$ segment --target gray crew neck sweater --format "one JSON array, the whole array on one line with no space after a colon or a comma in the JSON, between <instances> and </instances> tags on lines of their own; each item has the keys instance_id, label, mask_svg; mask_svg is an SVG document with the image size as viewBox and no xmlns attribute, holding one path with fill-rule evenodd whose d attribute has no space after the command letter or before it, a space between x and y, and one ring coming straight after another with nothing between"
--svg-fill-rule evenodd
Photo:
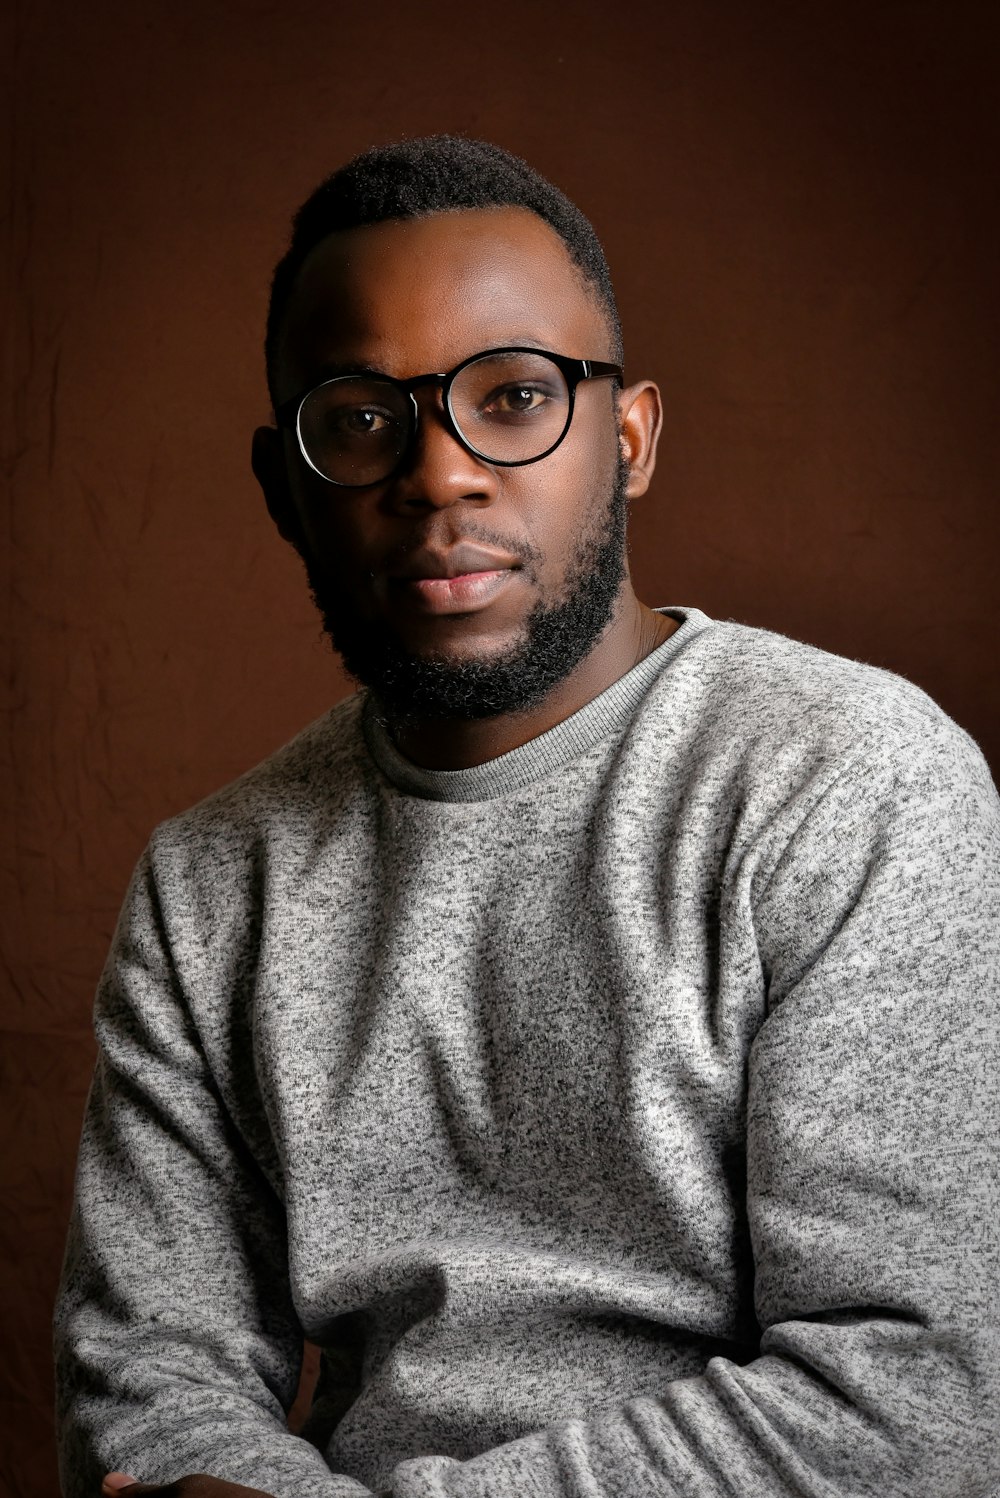
<instances>
[{"instance_id":1,"label":"gray crew neck sweater","mask_svg":"<svg viewBox=\"0 0 1000 1498\"><path fill-rule=\"evenodd\" d=\"M408 1498L990 1498L1000 1492L999 812L989 774L970 740L909 683L769 634L675 609L683 624L658 651L573 718L514 752L470 771L427 772L400 757L362 693L340 706L239 782L158 829L133 879L97 999L99 1058L82 1139L76 1203L56 1321L63 1485L68 1498L90 1497L110 1467L153 1482L203 1470L289 1498L360 1498L372 1488ZM325 1349L322 1379L305 1438L286 1431L304 1333Z\"/></svg>"}]
</instances>

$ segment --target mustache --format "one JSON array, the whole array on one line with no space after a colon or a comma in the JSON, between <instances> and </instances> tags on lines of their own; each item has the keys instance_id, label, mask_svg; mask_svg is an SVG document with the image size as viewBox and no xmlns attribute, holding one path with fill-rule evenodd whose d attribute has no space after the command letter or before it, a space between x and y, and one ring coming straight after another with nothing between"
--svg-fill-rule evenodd
<instances>
[{"instance_id":1,"label":"mustache","mask_svg":"<svg viewBox=\"0 0 1000 1498\"><path fill-rule=\"evenodd\" d=\"M525 570L533 570L542 560L542 552L522 536L514 536L476 522L463 523L460 532L444 527L429 527L392 548L386 553L383 567L386 572L404 571L411 558L428 550L444 552L464 543L478 543L490 550L514 558Z\"/></svg>"}]
</instances>

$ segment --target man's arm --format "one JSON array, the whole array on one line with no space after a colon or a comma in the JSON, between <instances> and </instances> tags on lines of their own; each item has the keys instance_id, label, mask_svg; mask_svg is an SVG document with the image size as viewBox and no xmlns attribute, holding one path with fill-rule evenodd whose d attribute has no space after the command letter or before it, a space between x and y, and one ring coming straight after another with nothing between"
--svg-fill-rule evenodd
<instances>
[{"instance_id":1,"label":"man's arm","mask_svg":"<svg viewBox=\"0 0 1000 1498\"><path fill-rule=\"evenodd\" d=\"M148 855L137 868L99 991L96 1010L99 1056L83 1129L74 1211L55 1323L62 1486L67 1498L96 1498L105 1472L118 1469L149 1483L206 1470L284 1498L355 1498L368 1491L351 1479L333 1476L315 1448L287 1431L284 1413L295 1395L303 1337L290 1299L282 1207L230 1119L210 1073L169 952L153 869Z\"/></svg>"},{"instance_id":2,"label":"man's arm","mask_svg":"<svg viewBox=\"0 0 1000 1498\"><path fill-rule=\"evenodd\" d=\"M755 1262L755 1306L761 1330L760 1355L745 1366L715 1357L705 1371L586 1421L570 1421L459 1464L431 1457L398 1466L392 1491L402 1498L622 1498L859 1498L992 1498L1000 1492L1000 1087L1000 822L996 795L978 752L946 723L892 760L875 744L844 772L792 806L741 894L752 911L770 1010L751 1050L748 1080L747 1202Z\"/></svg>"}]
</instances>

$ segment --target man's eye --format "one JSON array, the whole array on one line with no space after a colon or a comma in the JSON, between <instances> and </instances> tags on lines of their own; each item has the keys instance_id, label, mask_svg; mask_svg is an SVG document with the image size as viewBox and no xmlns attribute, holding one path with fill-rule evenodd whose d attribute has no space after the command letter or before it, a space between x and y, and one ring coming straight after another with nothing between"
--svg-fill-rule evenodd
<instances>
[{"instance_id":1,"label":"man's eye","mask_svg":"<svg viewBox=\"0 0 1000 1498\"><path fill-rule=\"evenodd\" d=\"M533 385L514 385L494 392L484 404L483 408L486 413L504 416L509 415L518 415L535 410L546 403L549 398L548 394L543 388Z\"/></svg>"},{"instance_id":2,"label":"man's eye","mask_svg":"<svg viewBox=\"0 0 1000 1498\"><path fill-rule=\"evenodd\" d=\"M384 434L393 423L390 415L375 408L359 407L357 408L344 408L331 414L329 421L329 428L333 436L354 437Z\"/></svg>"}]
</instances>

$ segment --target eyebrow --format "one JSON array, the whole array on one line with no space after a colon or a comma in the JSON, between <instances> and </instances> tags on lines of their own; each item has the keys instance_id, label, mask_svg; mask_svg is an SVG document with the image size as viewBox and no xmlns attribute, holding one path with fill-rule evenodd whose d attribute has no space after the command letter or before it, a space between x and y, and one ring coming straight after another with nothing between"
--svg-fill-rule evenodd
<instances>
[{"instance_id":1,"label":"eyebrow","mask_svg":"<svg viewBox=\"0 0 1000 1498\"><path fill-rule=\"evenodd\" d=\"M386 371L364 361L324 361L316 370L315 383L321 383L327 380L344 376L357 375L374 377L391 378Z\"/></svg>"},{"instance_id":2,"label":"eyebrow","mask_svg":"<svg viewBox=\"0 0 1000 1498\"><path fill-rule=\"evenodd\" d=\"M364 361L348 361L327 360L318 366L312 388L328 380L346 376L362 376L392 379L387 371ZM545 350L548 346L535 337L530 336L522 338L513 338L503 343L494 345L478 352L489 353L492 348L523 347ZM430 373L444 373L447 371L437 370Z\"/></svg>"}]
</instances>

